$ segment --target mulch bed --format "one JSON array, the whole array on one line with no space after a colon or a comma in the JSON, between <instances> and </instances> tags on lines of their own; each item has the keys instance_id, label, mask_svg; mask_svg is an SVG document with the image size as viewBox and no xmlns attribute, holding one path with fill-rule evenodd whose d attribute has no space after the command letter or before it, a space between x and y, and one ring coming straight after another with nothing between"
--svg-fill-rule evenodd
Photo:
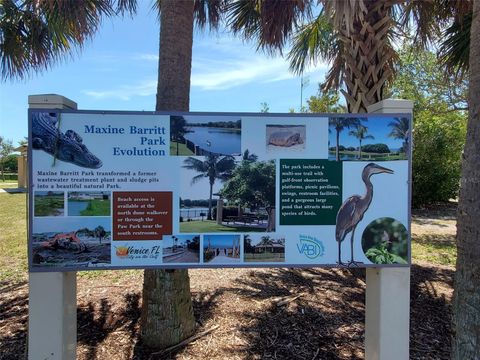
<instances>
[{"instance_id":1,"label":"mulch bed","mask_svg":"<svg viewBox=\"0 0 480 360\"><path fill-rule=\"evenodd\" d=\"M212 332L173 352L152 356L154 359L364 359L364 317L365 287L364 270L352 270L312 268L308 269L236 269L190 270L191 287L198 332L217 326ZM139 339L139 331L142 279L142 272L110 272L103 278L78 278L78 336L77 359L148 359L154 350L143 346ZM411 359L449 359L451 330L451 306L454 268L415 263L412 267L411 286L411 325L410 348ZM24 359L26 355L28 283L21 282L13 284L0 283L0 359ZM278 301L290 300L279 306ZM293 295L301 295L293 300Z\"/></svg>"}]
</instances>

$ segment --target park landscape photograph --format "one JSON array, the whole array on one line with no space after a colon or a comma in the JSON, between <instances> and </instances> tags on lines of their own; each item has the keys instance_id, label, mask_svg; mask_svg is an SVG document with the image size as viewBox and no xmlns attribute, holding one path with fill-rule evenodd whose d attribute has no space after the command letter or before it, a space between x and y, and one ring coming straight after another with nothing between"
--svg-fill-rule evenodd
<instances>
[{"instance_id":1,"label":"park landscape photograph","mask_svg":"<svg viewBox=\"0 0 480 360\"><path fill-rule=\"evenodd\" d=\"M275 227L274 215L275 211L275 161L258 161L257 155L250 153L247 148L241 157L223 156L210 154L202 157L187 157L183 161L180 177L180 209L179 228L181 233L236 232L259 232L274 231Z\"/></svg>"},{"instance_id":2,"label":"park landscape photograph","mask_svg":"<svg viewBox=\"0 0 480 360\"><path fill-rule=\"evenodd\" d=\"M480 4L479 0L452 1L309 1L275 2L199 2L161 0L161 14L142 1L100 1L90 8L80 1L52 9L56 2L6 1L0 22L2 91L2 121L0 202L0 356L2 360L33 358L39 353L32 350L34 329L29 329L29 302L36 301L35 287L30 287L27 256L27 217L26 184L21 181L22 166L14 167L19 154L14 149L25 145L27 96L33 94L66 94L85 108L144 110L192 110L339 113L365 114L374 104L387 105L394 99L404 99L405 112L413 111L413 139L407 139L412 150L411 264L407 281L408 314L386 325L374 345L383 341L399 321L407 324L406 343L395 338L380 356L387 359L476 359L480 357L479 319L475 312L479 307L480 269L478 216L480 205L479 169L480 129ZM310 267L301 269L279 268L154 271L80 271L76 273L76 337L66 350L69 358L88 359L373 359L366 324L366 302L370 272L364 269ZM372 151L368 156L401 156L400 146L387 143L391 128L379 136L373 131L370 118L354 127L346 127L329 143L330 160L367 160L365 145L386 144L391 152ZM372 230L372 243L386 246L404 241L384 228L398 225L384 219ZM49 215L63 209L59 201L39 193ZM59 338L52 336L40 345L50 355ZM168 326L180 319L183 332ZM213 218L210 196L206 197L209 218ZM157 327L159 312L169 320ZM50 220L61 216L39 215L37 219ZM43 335L51 331L51 326L39 326ZM400 311L390 303L387 315ZM216 180L211 196L221 189ZM330 126L330 137L338 131Z\"/></svg>"}]
</instances>

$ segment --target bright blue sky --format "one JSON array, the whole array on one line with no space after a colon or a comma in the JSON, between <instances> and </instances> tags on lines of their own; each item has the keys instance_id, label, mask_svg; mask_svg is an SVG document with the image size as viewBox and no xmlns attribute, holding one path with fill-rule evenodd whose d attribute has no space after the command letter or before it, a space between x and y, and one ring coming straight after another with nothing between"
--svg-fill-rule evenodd
<instances>
[{"instance_id":1,"label":"bright blue sky","mask_svg":"<svg viewBox=\"0 0 480 360\"><path fill-rule=\"evenodd\" d=\"M362 123L369 131L365 135L372 135L375 139L364 139L362 142L362 146L368 144L375 144L380 143L385 144L392 150L398 150L403 144L403 140L393 138L388 136L393 128L387 125L392 122L392 118L372 117L366 121L362 119ZM345 128L340 134L340 145L347 147L353 147L357 148L359 145L359 140L354 136L349 134L352 129ZM332 127L329 136L330 147L336 146L336 132Z\"/></svg>"},{"instance_id":2,"label":"bright blue sky","mask_svg":"<svg viewBox=\"0 0 480 360\"><path fill-rule=\"evenodd\" d=\"M234 235L228 234L230 235L204 235L203 242L203 248L207 248L210 240L210 246L213 248L232 248L234 239L236 240L238 245L238 240L240 237L240 235Z\"/></svg>"},{"instance_id":3,"label":"bright blue sky","mask_svg":"<svg viewBox=\"0 0 480 360\"><path fill-rule=\"evenodd\" d=\"M0 94L0 135L17 142L27 135L27 95L53 93L63 95L77 102L79 109L110 110L154 110L156 94L159 27L155 14L150 11L150 1L139 1L140 7L138 14L132 19L128 18L106 19L94 39L85 45L83 51L69 60L56 65L51 69L24 81L2 83ZM249 112L259 112L262 102L267 102L271 112L288 112L289 108L300 108L300 79L288 71L288 62L278 57L274 58L255 52L255 45L230 36L224 32L212 33L195 31L194 39L190 111ZM316 93L318 83L322 81L327 67L321 64L308 73L309 85L304 88L304 99Z\"/></svg>"}]
</instances>

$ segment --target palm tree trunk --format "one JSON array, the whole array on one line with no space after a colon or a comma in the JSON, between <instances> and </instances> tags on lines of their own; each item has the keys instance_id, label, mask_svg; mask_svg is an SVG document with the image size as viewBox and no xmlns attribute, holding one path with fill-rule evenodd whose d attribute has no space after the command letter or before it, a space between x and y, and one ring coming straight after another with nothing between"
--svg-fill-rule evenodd
<instances>
[{"instance_id":1,"label":"palm tree trunk","mask_svg":"<svg viewBox=\"0 0 480 360\"><path fill-rule=\"evenodd\" d=\"M271 232L275 231L275 208L273 207L268 207L266 208L267 214L267 227L266 231L269 232Z\"/></svg>"},{"instance_id":2,"label":"palm tree trunk","mask_svg":"<svg viewBox=\"0 0 480 360\"><path fill-rule=\"evenodd\" d=\"M209 204L208 202L209 207L207 216L207 220L212 220L212 206L213 188L213 184L214 183L210 182L209 199Z\"/></svg>"},{"instance_id":3,"label":"palm tree trunk","mask_svg":"<svg viewBox=\"0 0 480 360\"><path fill-rule=\"evenodd\" d=\"M471 27L470 54L469 111L469 118L467 126L467 134L463 157L461 184L457 217L457 255L453 309L453 324L454 334L452 350L452 359L480 359L480 223L479 219L480 199L480 65L480 0L474 1L473 19Z\"/></svg>"},{"instance_id":4,"label":"palm tree trunk","mask_svg":"<svg viewBox=\"0 0 480 360\"><path fill-rule=\"evenodd\" d=\"M340 131L338 130L336 130L336 161L340 161L339 152L339 137Z\"/></svg>"},{"instance_id":5,"label":"palm tree trunk","mask_svg":"<svg viewBox=\"0 0 480 360\"><path fill-rule=\"evenodd\" d=\"M390 64L394 61L396 54L388 45L388 32L392 23L390 13L393 2L357 0L363 2L363 19L359 16L353 20L352 30L348 31L345 27L341 28L339 37L345 48L344 55L346 66L344 81L347 90L341 90L347 102L348 112L352 113L367 112L367 106L377 102L383 99L385 84L393 75Z\"/></svg>"},{"instance_id":6,"label":"palm tree trunk","mask_svg":"<svg viewBox=\"0 0 480 360\"><path fill-rule=\"evenodd\" d=\"M142 312L141 317L141 334L142 340L146 345L156 348L164 348L178 343L193 334L195 330L195 323L191 299L189 279L187 270L145 270L144 275ZM160 45L157 96L156 110L170 110L189 111L189 99L191 68L191 61L193 38L193 1L161 0L161 16Z\"/></svg>"},{"instance_id":7,"label":"palm tree trunk","mask_svg":"<svg viewBox=\"0 0 480 360\"><path fill-rule=\"evenodd\" d=\"M361 156L362 154L361 152L362 142L363 141L359 140L359 146L358 155L358 159L361 160Z\"/></svg>"}]
</instances>

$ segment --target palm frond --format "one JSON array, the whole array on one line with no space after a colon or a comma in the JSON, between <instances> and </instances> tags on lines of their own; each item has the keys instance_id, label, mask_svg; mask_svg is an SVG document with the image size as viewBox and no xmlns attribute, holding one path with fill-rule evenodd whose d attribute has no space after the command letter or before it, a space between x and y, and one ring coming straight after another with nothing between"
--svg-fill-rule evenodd
<instances>
[{"instance_id":1,"label":"palm frond","mask_svg":"<svg viewBox=\"0 0 480 360\"><path fill-rule=\"evenodd\" d=\"M192 157L187 157L184 161L182 167L187 169L194 170L200 172L206 172L207 168L204 162L196 158Z\"/></svg>"},{"instance_id":2,"label":"palm frond","mask_svg":"<svg viewBox=\"0 0 480 360\"><path fill-rule=\"evenodd\" d=\"M309 64L314 64L321 59L329 62L333 60L338 56L339 50L339 46L343 45L339 42L333 27L322 11L315 20L301 27L294 35L292 41L292 47L287 56L290 63L290 70L297 74L301 74Z\"/></svg>"},{"instance_id":3,"label":"palm frond","mask_svg":"<svg viewBox=\"0 0 480 360\"><path fill-rule=\"evenodd\" d=\"M103 17L115 15L115 11L112 6L112 0L57 1L46 1L28 0L21 2L13 0L3 0L0 5L0 69L2 80L11 79L23 79L33 71L38 72L48 68L60 60L73 55L76 50L80 50L85 40L91 38L98 28Z\"/></svg>"},{"instance_id":4,"label":"palm frond","mask_svg":"<svg viewBox=\"0 0 480 360\"><path fill-rule=\"evenodd\" d=\"M226 1L224 0L195 0L194 9L194 16L196 24L199 28L205 28L208 23L210 30L218 29L218 27L225 9Z\"/></svg>"},{"instance_id":5,"label":"palm frond","mask_svg":"<svg viewBox=\"0 0 480 360\"><path fill-rule=\"evenodd\" d=\"M230 27L235 34L242 34L245 39L257 39L257 48L272 53L276 51L281 51L293 31L302 21L311 17L311 10L312 0L292 0L288 1L276 0L239 0L228 3L226 7L227 17L227 26Z\"/></svg>"},{"instance_id":6,"label":"palm frond","mask_svg":"<svg viewBox=\"0 0 480 360\"><path fill-rule=\"evenodd\" d=\"M461 77L467 73L469 68L470 40L470 31L472 20L472 13L471 11L463 17L461 21L453 21L451 25L443 32L442 37L444 39L441 43L438 54L440 63L444 65L450 73Z\"/></svg>"}]
</instances>

